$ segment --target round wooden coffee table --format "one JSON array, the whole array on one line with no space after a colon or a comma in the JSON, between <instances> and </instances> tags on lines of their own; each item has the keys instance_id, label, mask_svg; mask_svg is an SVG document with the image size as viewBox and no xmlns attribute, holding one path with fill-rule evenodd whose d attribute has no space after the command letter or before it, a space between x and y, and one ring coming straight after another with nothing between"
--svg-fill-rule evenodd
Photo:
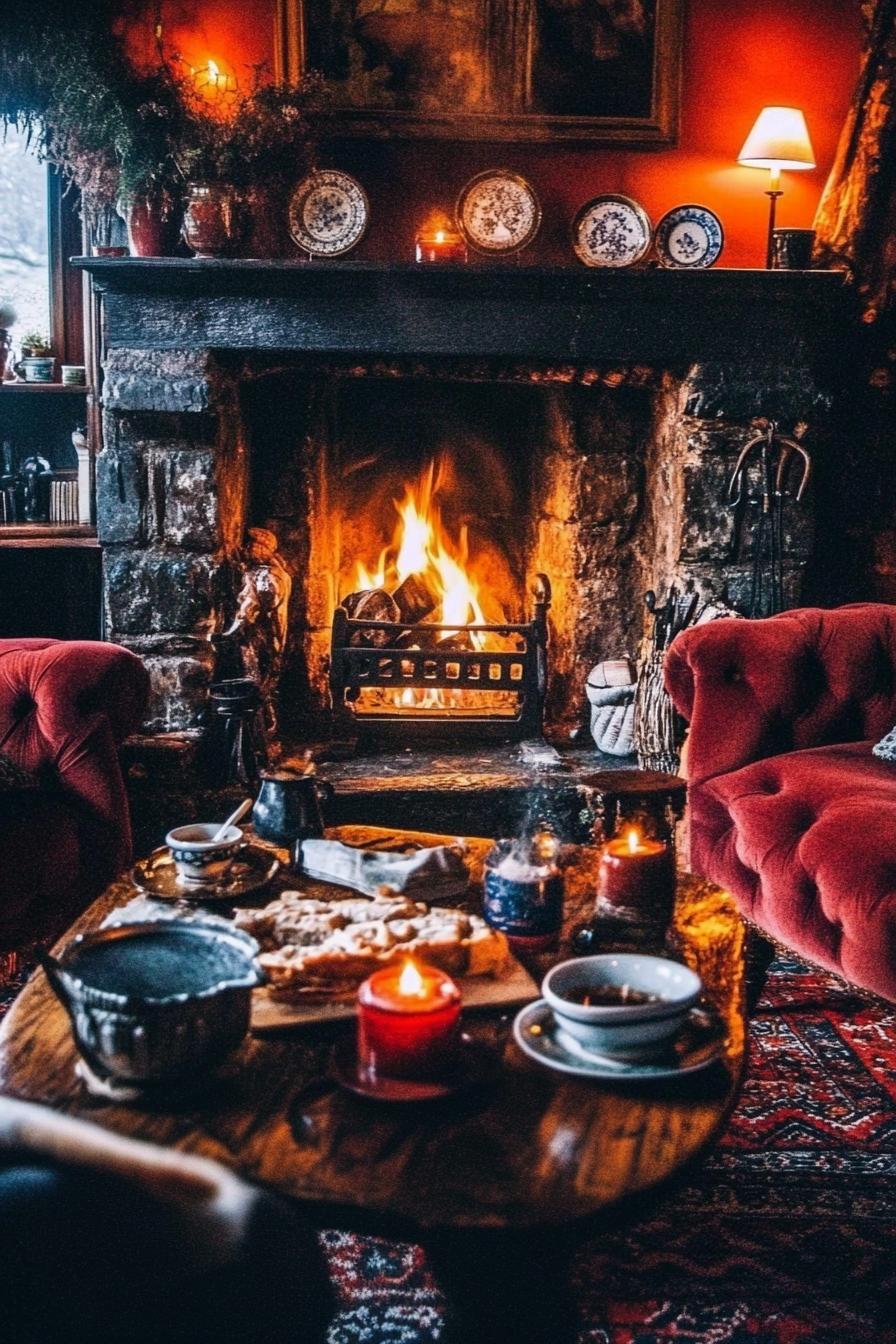
<instances>
[{"instance_id":1,"label":"round wooden coffee table","mask_svg":"<svg viewBox=\"0 0 896 1344\"><path fill-rule=\"evenodd\" d=\"M467 1030L502 1053L501 1066L485 1089L429 1108L379 1105L339 1090L326 1070L332 1047L352 1026L346 1023L248 1039L226 1075L201 1100L164 1110L98 1102L87 1095L74 1073L76 1055L65 1013L39 970L29 981L0 1027L0 1090L88 1118L119 1133L208 1155L301 1202L321 1226L339 1223L426 1240L448 1280L463 1283L452 1297L455 1339L476 1326L484 1340L488 1311L499 1310L502 1330L513 1317L515 1339L562 1341L567 1327L556 1259L582 1231L581 1220L593 1218L672 1177L715 1139L735 1103L743 1071L745 1046L744 931L728 894L694 877L681 878L672 935L676 950L704 979L707 995L726 1024L726 1045L721 1059L704 1071L667 1084L596 1083L554 1073L525 1058L510 1036L513 1011L468 1017ZM568 953L570 932L593 911L596 852L583 850L568 872L564 944L559 953L529 962L537 982L546 967ZM343 826L331 834L350 843L397 847L412 838L434 844L445 838ZM94 903L66 936L98 925L109 912L135 896L127 880L116 883ZM469 840L474 869L471 902L490 841ZM298 877L281 885L318 886Z\"/></svg>"}]
</instances>

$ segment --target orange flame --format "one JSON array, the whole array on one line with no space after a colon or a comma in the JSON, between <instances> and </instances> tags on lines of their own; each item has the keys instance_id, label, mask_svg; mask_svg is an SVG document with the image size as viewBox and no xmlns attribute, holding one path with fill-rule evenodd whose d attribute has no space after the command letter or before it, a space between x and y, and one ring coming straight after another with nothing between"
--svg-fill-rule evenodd
<instances>
[{"instance_id":1,"label":"orange flame","mask_svg":"<svg viewBox=\"0 0 896 1344\"><path fill-rule=\"evenodd\" d=\"M633 828L628 831L627 836L628 849L630 853L637 853L640 845L640 837L638 831Z\"/></svg>"},{"instance_id":2,"label":"orange flame","mask_svg":"<svg viewBox=\"0 0 896 1344\"><path fill-rule=\"evenodd\" d=\"M487 622L480 600L478 585L468 569L468 540L466 528L462 528L458 537L453 540L444 525L435 498L443 472L432 460L422 471L416 482L407 485L402 499L394 502L399 519L391 542L381 553L373 569L361 560L356 566L352 584L354 590L397 586L412 574L425 575L432 589L439 597L439 605L429 619L434 623L460 627ZM472 642L480 646L475 634Z\"/></svg>"},{"instance_id":3,"label":"orange flame","mask_svg":"<svg viewBox=\"0 0 896 1344\"><path fill-rule=\"evenodd\" d=\"M423 978L413 960L407 959L398 980L398 991L400 995L410 997L419 997L423 995L425 986Z\"/></svg>"}]
</instances>

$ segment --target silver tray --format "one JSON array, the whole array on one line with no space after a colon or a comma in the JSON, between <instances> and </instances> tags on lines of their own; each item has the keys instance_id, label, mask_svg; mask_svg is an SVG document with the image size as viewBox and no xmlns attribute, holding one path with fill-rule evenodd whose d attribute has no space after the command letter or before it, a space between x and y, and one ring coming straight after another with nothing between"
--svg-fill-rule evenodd
<instances>
[{"instance_id":1,"label":"silver tray","mask_svg":"<svg viewBox=\"0 0 896 1344\"><path fill-rule=\"evenodd\" d=\"M160 900L235 903L266 886L280 870L280 862L270 851L259 846L249 844L240 849L232 868L222 881L209 884L182 883L178 881L173 858L167 846L160 847L134 865L130 874L131 880L137 889Z\"/></svg>"}]
</instances>

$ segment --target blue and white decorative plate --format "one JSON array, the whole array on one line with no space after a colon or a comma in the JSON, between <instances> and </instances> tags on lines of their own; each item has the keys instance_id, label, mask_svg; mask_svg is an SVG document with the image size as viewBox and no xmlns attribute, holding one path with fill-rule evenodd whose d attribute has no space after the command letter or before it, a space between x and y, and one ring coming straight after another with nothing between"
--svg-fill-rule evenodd
<instances>
[{"instance_id":1,"label":"blue and white decorative plate","mask_svg":"<svg viewBox=\"0 0 896 1344\"><path fill-rule=\"evenodd\" d=\"M346 172L329 169L312 172L297 187L290 201L289 214L290 233L296 244L312 256L329 257L341 255L353 248L364 235L369 221L369 206L366 194L360 184Z\"/></svg>"},{"instance_id":2,"label":"blue and white decorative plate","mask_svg":"<svg viewBox=\"0 0 896 1344\"><path fill-rule=\"evenodd\" d=\"M576 255L586 266L619 268L633 265L647 253L652 240L652 229L649 217L636 201L621 195L605 194L594 198L581 207L572 225L572 240Z\"/></svg>"},{"instance_id":3,"label":"blue and white decorative plate","mask_svg":"<svg viewBox=\"0 0 896 1344\"><path fill-rule=\"evenodd\" d=\"M706 268L712 266L721 254L724 242L724 232L721 222L713 212L704 206L693 204L684 204L676 207L666 213L658 223L656 231L657 250L661 265L670 268Z\"/></svg>"},{"instance_id":4,"label":"blue and white decorative plate","mask_svg":"<svg viewBox=\"0 0 896 1344\"><path fill-rule=\"evenodd\" d=\"M531 185L523 178L505 169L492 169L479 174L466 183L459 196L456 207L457 223L470 246L484 254L503 254L519 251L532 241L541 223L541 206Z\"/></svg>"}]
</instances>

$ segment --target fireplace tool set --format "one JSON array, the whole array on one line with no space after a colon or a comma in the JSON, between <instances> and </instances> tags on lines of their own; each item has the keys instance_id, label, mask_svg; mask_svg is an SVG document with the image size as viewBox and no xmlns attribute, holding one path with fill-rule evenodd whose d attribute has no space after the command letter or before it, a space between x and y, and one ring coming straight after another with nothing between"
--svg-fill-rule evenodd
<instances>
[{"instance_id":1,"label":"fireplace tool set","mask_svg":"<svg viewBox=\"0 0 896 1344\"><path fill-rule=\"evenodd\" d=\"M784 500L788 497L800 504L810 479L812 466L810 454L799 440L800 427L792 438L779 434L774 421L754 421L758 431L744 446L738 458L728 489L728 503L735 510L734 559L739 558L743 551L745 526L749 526L751 537L752 569L749 610L747 614L751 617L776 614L784 609ZM795 463L799 465L795 474L792 469Z\"/></svg>"}]
</instances>

